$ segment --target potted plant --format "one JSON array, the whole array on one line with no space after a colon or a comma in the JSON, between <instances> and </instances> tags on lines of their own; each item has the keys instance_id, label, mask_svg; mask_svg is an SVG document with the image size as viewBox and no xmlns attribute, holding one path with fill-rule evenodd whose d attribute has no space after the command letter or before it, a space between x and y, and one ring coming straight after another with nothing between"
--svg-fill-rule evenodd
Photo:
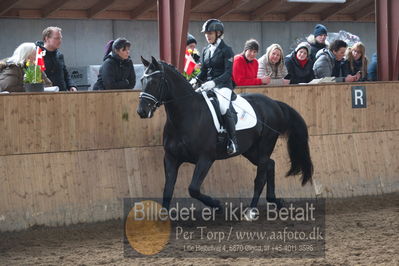
<instances>
[{"instance_id":1,"label":"potted plant","mask_svg":"<svg viewBox=\"0 0 399 266\"><path fill-rule=\"evenodd\" d=\"M24 87L26 92L42 92L44 91L44 87L42 73L40 66L33 64L29 61L27 61L24 76Z\"/></svg>"}]
</instances>

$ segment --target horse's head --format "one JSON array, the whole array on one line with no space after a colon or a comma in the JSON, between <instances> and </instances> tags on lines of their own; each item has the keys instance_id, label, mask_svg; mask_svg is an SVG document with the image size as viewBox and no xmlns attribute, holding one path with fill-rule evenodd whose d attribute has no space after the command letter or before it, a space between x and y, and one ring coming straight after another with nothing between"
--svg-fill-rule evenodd
<instances>
[{"instance_id":1,"label":"horse's head","mask_svg":"<svg viewBox=\"0 0 399 266\"><path fill-rule=\"evenodd\" d=\"M142 91L139 97L140 99L137 111L141 118L151 118L156 110L163 102L165 97L164 93L166 85L165 75L163 65L161 64L153 57L151 63L141 57L141 59L144 65L145 69L143 76L141 79L142 87Z\"/></svg>"}]
</instances>

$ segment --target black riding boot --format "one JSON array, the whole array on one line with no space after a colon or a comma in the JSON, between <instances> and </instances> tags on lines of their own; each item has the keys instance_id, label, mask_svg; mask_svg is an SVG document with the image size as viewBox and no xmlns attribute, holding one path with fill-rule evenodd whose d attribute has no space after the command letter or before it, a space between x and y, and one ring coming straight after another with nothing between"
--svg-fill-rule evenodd
<instances>
[{"instance_id":1,"label":"black riding boot","mask_svg":"<svg viewBox=\"0 0 399 266\"><path fill-rule=\"evenodd\" d=\"M238 152L238 144L236 136L235 127L235 122L234 117L230 109L228 109L226 113L223 117L224 117L224 125L226 129L227 133L227 135L229 139L227 147L227 153L228 155L232 155Z\"/></svg>"}]
</instances>

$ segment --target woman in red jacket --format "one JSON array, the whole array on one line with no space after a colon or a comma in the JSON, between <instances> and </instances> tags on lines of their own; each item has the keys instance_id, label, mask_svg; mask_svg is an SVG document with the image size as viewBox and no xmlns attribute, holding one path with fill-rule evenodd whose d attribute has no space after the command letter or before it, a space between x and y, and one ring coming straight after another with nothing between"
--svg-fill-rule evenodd
<instances>
[{"instance_id":1,"label":"woman in red jacket","mask_svg":"<svg viewBox=\"0 0 399 266\"><path fill-rule=\"evenodd\" d=\"M234 58L232 78L236 86L246 86L267 84L270 83L270 77L268 76L261 78L257 78L258 66L258 62L256 58L259 48L259 43L254 39L249 39L245 44L243 53L236 55Z\"/></svg>"}]
</instances>

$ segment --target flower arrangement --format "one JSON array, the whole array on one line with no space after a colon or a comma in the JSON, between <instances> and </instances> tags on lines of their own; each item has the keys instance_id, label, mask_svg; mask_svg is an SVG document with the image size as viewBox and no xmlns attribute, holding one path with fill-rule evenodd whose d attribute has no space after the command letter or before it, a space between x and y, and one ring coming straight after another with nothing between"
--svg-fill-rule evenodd
<instances>
[{"instance_id":1,"label":"flower arrangement","mask_svg":"<svg viewBox=\"0 0 399 266\"><path fill-rule=\"evenodd\" d=\"M24 83L32 83L34 84L39 83L43 83L42 72L40 66L33 64L29 61L27 61L26 64L24 72Z\"/></svg>"},{"instance_id":2,"label":"flower arrangement","mask_svg":"<svg viewBox=\"0 0 399 266\"><path fill-rule=\"evenodd\" d=\"M200 72L200 65L196 64L196 65L193 71L189 74L184 71L183 74L183 75L187 80L191 80L193 77L197 76ZM193 49L187 49L187 51L192 58L195 62L198 62L200 58L199 53L197 49L191 50Z\"/></svg>"},{"instance_id":3,"label":"flower arrangement","mask_svg":"<svg viewBox=\"0 0 399 266\"><path fill-rule=\"evenodd\" d=\"M198 62L200 58L200 56L198 51L195 47L194 50L190 49L188 49L188 51L196 62Z\"/></svg>"}]
</instances>

